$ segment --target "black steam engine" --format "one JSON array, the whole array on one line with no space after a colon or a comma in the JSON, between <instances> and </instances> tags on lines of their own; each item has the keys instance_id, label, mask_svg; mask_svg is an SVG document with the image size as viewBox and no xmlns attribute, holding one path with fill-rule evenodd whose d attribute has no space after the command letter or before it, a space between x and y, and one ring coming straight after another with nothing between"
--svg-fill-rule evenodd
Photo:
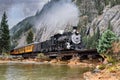
<instances>
[{"instance_id":1,"label":"black steam engine","mask_svg":"<svg viewBox=\"0 0 120 80\"><path fill-rule=\"evenodd\" d=\"M60 33L56 34L50 38L51 39L41 43L41 52L46 52L57 51L61 50L59 51L66 50L77 50L81 49L81 36L77 31L76 27L74 27L73 32L68 32Z\"/></svg>"},{"instance_id":2,"label":"black steam engine","mask_svg":"<svg viewBox=\"0 0 120 80\"><path fill-rule=\"evenodd\" d=\"M27 56L28 54L34 56L38 55L37 54L37 53L41 53L54 52L64 51L73 50L80 50L82 46L81 45L81 35L78 33L77 28L78 27L73 27L73 31L71 32L66 32L55 34L55 35L50 37L50 39L42 42L33 43L28 45L17 48L13 48L15 49L11 50L11 54L14 55L18 55Z\"/></svg>"}]
</instances>

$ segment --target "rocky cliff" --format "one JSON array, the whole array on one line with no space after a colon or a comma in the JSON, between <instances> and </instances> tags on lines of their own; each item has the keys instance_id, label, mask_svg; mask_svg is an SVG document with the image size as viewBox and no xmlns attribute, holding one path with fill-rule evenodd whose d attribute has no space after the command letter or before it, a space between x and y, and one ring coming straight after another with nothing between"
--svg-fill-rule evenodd
<instances>
[{"instance_id":1,"label":"rocky cliff","mask_svg":"<svg viewBox=\"0 0 120 80\"><path fill-rule=\"evenodd\" d=\"M107 5L103 11L103 13L104 14L100 15L93 20L90 26L91 28L91 34L94 34L92 33L94 30L94 28L96 32L97 28L98 26L99 28L101 33L107 29L108 29L108 26L111 26L113 30L117 35L118 36L120 37L120 5L117 5L111 8L110 8L109 4L108 7Z\"/></svg>"}]
</instances>

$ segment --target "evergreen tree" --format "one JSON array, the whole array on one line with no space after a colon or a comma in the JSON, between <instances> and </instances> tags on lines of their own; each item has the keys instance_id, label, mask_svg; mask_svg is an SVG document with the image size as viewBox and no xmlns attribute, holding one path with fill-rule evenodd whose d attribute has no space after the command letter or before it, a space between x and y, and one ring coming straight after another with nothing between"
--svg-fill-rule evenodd
<instances>
[{"instance_id":1,"label":"evergreen tree","mask_svg":"<svg viewBox=\"0 0 120 80\"><path fill-rule=\"evenodd\" d=\"M96 40L97 42L100 37L100 30L98 26L97 28L96 36Z\"/></svg>"},{"instance_id":2,"label":"evergreen tree","mask_svg":"<svg viewBox=\"0 0 120 80\"><path fill-rule=\"evenodd\" d=\"M102 0L95 0L95 4L96 8L98 11L98 15L101 15L104 8L104 5L100 4L102 3Z\"/></svg>"},{"instance_id":3,"label":"evergreen tree","mask_svg":"<svg viewBox=\"0 0 120 80\"><path fill-rule=\"evenodd\" d=\"M0 42L0 51L3 52L8 52L10 48L10 41L9 28L7 27L9 27L7 23L7 21L8 23L7 18L5 11L2 17L0 28L0 39L1 37Z\"/></svg>"},{"instance_id":4,"label":"evergreen tree","mask_svg":"<svg viewBox=\"0 0 120 80\"><path fill-rule=\"evenodd\" d=\"M31 29L28 33L27 38L26 37L27 44L29 44L33 42L33 33Z\"/></svg>"},{"instance_id":5,"label":"evergreen tree","mask_svg":"<svg viewBox=\"0 0 120 80\"><path fill-rule=\"evenodd\" d=\"M0 55L2 52L2 29L0 24Z\"/></svg>"},{"instance_id":6,"label":"evergreen tree","mask_svg":"<svg viewBox=\"0 0 120 80\"><path fill-rule=\"evenodd\" d=\"M111 49L112 45L112 44L117 38L115 34L111 31L110 30L106 30L102 35L100 39L99 38L98 48L97 46L97 51L101 54L107 54L106 51L107 53L108 49Z\"/></svg>"},{"instance_id":7,"label":"evergreen tree","mask_svg":"<svg viewBox=\"0 0 120 80\"><path fill-rule=\"evenodd\" d=\"M91 48L96 48L98 43L98 41L100 37L100 32L99 27L97 27L97 31L95 32L94 33L94 34L91 38L91 42L93 43L90 44Z\"/></svg>"},{"instance_id":8,"label":"evergreen tree","mask_svg":"<svg viewBox=\"0 0 120 80\"><path fill-rule=\"evenodd\" d=\"M105 6L108 5L109 5L110 0L104 0Z\"/></svg>"},{"instance_id":9,"label":"evergreen tree","mask_svg":"<svg viewBox=\"0 0 120 80\"><path fill-rule=\"evenodd\" d=\"M83 40L85 44L87 49L91 49L96 48L98 43L98 39L100 38L100 33L99 26L96 31L95 30L93 36L88 35L83 37L84 40Z\"/></svg>"}]
</instances>

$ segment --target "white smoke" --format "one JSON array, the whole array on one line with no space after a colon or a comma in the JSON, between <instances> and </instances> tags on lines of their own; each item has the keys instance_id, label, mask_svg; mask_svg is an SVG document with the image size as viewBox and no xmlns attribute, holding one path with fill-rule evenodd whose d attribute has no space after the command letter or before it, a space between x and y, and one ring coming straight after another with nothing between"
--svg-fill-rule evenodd
<instances>
[{"instance_id":1,"label":"white smoke","mask_svg":"<svg viewBox=\"0 0 120 80\"><path fill-rule=\"evenodd\" d=\"M39 41L43 41L49 38L49 36L50 36L56 33L60 30L64 30L66 27L71 26L76 26L78 24L79 18L80 13L78 7L70 0L52 0L47 4L46 4L40 13L39 17L38 15L37 17L38 17L36 25L37 30L43 29L43 32L41 36L41 40ZM39 32L38 30L37 32Z\"/></svg>"}]
</instances>

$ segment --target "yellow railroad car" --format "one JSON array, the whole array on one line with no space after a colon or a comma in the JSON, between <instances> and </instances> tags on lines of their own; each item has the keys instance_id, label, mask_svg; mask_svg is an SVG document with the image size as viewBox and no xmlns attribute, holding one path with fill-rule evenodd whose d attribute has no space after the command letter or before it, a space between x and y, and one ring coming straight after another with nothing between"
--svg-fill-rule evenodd
<instances>
[{"instance_id":1,"label":"yellow railroad car","mask_svg":"<svg viewBox=\"0 0 120 80\"><path fill-rule=\"evenodd\" d=\"M19 54L20 54L24 53L25 49L26 48L22 47L20 48L19 49Z\"/></svg>"},{"instance_id":2,"label":"yellow railroad car","mask_svg":"<svg viewBox=\"0 0 120 80\"><path fill-rule=\"evenodd\" d=\"M32 45L25 46L25 53L33 52L34 44L30 44Z\"/></svg>"},{"instance_id":3,"label":"yellow railroad car","mask_svg":"<svg viewBox=\"0 0 120 80\"><path fill-rule=\"evenodd\" d=\"M14 49L14 54L19 54L19 50L17 48L15 51Z\"/></svg>"}]
</instances>

